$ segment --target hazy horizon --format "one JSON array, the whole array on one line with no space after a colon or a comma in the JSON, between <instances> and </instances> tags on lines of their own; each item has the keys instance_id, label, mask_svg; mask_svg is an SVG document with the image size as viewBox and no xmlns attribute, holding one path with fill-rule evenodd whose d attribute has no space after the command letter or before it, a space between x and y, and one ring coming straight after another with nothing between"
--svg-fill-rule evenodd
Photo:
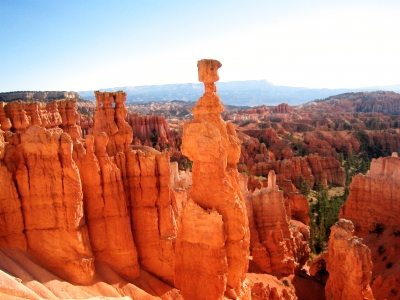
<instances>
[{"instance_id":1,"label":"hazy horizon","mask_svg":"<svg viewBox=\"0 0 400 300\"><path fill-rule=\"evenodd\" d=\"M96 1L2 0L0 4L0 38L3 42L0 52L0 92L24 90L59 90L82 91L116 87L174 84L197 83L197 60L205 58L219 59L223 65L220 71L221 82L256 80L266 80L273 85L310 88L359 88L400 84L397 72L400 67L400 40L396 38L400 29L400 1L390 0L377 2L372 0L338 1L331 3L314 0L297 1L293 0L275 1L247 1L245 5L240 1L219 2L206 0L202 2L164 1Z\"/></svg>"}]
</instances>

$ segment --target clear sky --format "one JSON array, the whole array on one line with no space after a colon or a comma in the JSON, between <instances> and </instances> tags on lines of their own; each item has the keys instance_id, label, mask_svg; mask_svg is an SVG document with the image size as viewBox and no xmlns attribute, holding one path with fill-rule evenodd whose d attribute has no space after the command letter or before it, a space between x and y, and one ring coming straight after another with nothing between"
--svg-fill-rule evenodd
<instances>
[{"instance_id":1,"label":"clear sky","mask_svg":"<svg viewBox=\"0 0 400 300\"><path fill-rule=\"evenodd\" d=\"M351 88L382 85L400 84L400 0L243 0L204 0L200 1L174 0L0 0L0 92L23 90L71 90L78 91L112 87L197 82L197 60L204 58L219 59L223 65L220 71L221 81L265 79L276 85L282 85L321 88Z\"/></svg>"}]
</instances>

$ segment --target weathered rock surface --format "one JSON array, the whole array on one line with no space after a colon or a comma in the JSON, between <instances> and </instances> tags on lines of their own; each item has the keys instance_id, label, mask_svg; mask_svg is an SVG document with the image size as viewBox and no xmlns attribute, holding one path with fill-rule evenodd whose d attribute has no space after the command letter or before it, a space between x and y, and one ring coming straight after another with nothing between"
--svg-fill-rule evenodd
<instances>
[{"instance_id":1,"label":"weathered rock surface","mask_svg":"<svg viewBox=\"0 0 400 300\"><path fill-rule=\"evenodd\" d=\"M222 299L226 289L228 268L227 253L225 246L226 236L222 217L216 210L205 210L189 199L179 219L178 234L176 249L175 285L179 287L185 299Z\"/></svg>"},{"instance_id":2,"label":"weathered rock surface","mask_svg":"<svg viewBox=\"0 0 400 300\"><path fill-rule=\"evenodd\" d=\"M3 133L0 129L0 184L1 188L0 199L0 247L17 247L23 250L26 250L26 239L24 233L24 226L21 208L21 204L14 181L13 182L12 174L7 168L6 164L4 162L4 158L7 145L4 141Z\"/></svg>"},{"instance_id":3,"label":"weathered rock surface","mask_svg":"<svg viewBox=\"0 0 400 300\"><path fill-rule=\"evenodd\" d=\"M28 249L42 264L61 276L72 282L84 284L92 280L94 272L94 264L83 209L81 180L78 169L72 157L72 141L69 135L58 129L50 131L38 126L33 126L21 133L21 143L15 147L15 158L17 162L15 177L21 201L24 221L24 230L28 244Z\"/></svg>"},{"instance_id":4,"label":"weathered rock surface","mask_svg":"<svg viewBox=\"0 0 400 300\"><path fill-rule=\"evenodd\" d=\"M140 140L141 144L151 143L151 145L157 146L164 150L167 146L171 148L175 147L175 141L172 133L169 126L165 120L164 116L141 116L136 113L128 113L127 121L132 128L135 136L137 138Z\"/></svg>"},{"instance_id":5,"label":"weathered rock surface","mask_svg":"<svg viewBox=\"0 0 400 300\"><path fill-rule=\"evenodd\" d=\"M214 82L218 80L218 68L222 65L216 60L202 60L198 63L199 73L199 80L205 84L205 93L199 100L193 110L194 119L184 125L182 153L193 161L193 185L189 194L189 199L198 205L196 211L203 210L203 213L193 213L189 211L192 206L187 203L182 212L182 216L192 215L193 219L181 218L176 244L175 282L185 299L221 299L224 292L229 298L249 299L249 291L243 284L248 266L249 244L249 230L245 204L239 189L239 179L236 167L240 154L240 143L232 124L223 122L220 113L224 110L217 94ZM214 266L207 264L211 269L205 270L203 264L208 254L203 257L202 250L210 249L208 245L214 237L207 234L219 229L224 231L214 236L216 240L212 242L220 258L221 262ZM197 231L204 236L190 239L185 235L196 223L203 226ZM209 273L220 278L215 283L211 292L208 285L209 281L205 275ZM195 261L182 258L183 252L190 248L190 252L199 256ZM202 270L202 280L193 280L193 270ZM215 211L208 217L215 221L206 223L208 210ZM215 229L211 228L215 222L220 225ZM195 296L192 291L198 292Z\"/></svg>"},{"instance_id":6,"label":"weathered rock surface","mask_svg":"<svg viewBox=\"0 0 400 300\"><path fill-rule=\"evenodd\" d=\"M81 143L74 144L75 152L78 154L76 159L82 182L83 197L86 221L88 227L91 246L95 256L96 260L103 261L110 265L115 271L129 278L135 278L139 276L139 267L136 248L133 239L131 228L130 215L128 211L128 206L121 171L111 160L109 156L105 154L96 156L94 148L94 137L90 135L86 137L86 150Z\"/></svg>"},{"instance_id":7,"label":"weathered rock surface","mask_svg":"<svg viewBox=\"0 0 400 300\"><path fill-rule=\"evenodd\" d=\"M319 182L326 187L328 183L329 183L339 186L344 186L346 177L345 171L341 166L339 161L332 157L322 157L316 154L312 154L304 157L294 157L290 159L280 160L269 160L257 163L252 165L250 172L253 175L268 174L269 170L274 170L278 174L284 175L286 179L291 180L296 187L299 187L301 178L309 182L311 187L312 187Z\"/></svg>"},{"instance_id":8,"label":"weathered rock surface","mask_svg":"<svg viewBox=\"0 0 400 300\"><path fill-rule=\"evenodd\" d=\"M351 220L354 224L355 228L355 232L358 236L362 236L375 229L379 223L384 227L399 225L400 213L400 186L399 182L400 174L400 159L396 154L391 157L372 159L370 170L365 175L359 174L353 177L350 187L349 195L345 203L340 212L340 217Z\"/></svg>"},{"instance_id":9,"label":"weathered rock surface","mask_svg":"<svg viewBox=\"0 0 400 300\"><path fill-rule=\"evenodd\" d=\"M350 220L340 219L335 225L331 227L331 232L328 245L329 251L327 266L327 270L330 274L326 284L325 292L327 300L348 299L374 299L371 289L370 284L372 276L372 269L371 252L369 248L361 242L363 240L353 236L354 226Z\"/></svg>"},{"instance_id":10,"label":"weathered rock surface","mask_svg":"<svg viewBox=\"0 0 400 300\"><path fill-rule=\"evenodd\" d=\"M170 176L170 166L169 157L166 152L160 153L133 151L126 154L126 169L122 168L126 184L125 189L128 195L134 241L137 246L139 261L143 268L172 284L174 280L174 249L175 239L177 231L176 222L177 217L174 212L172 204L172 191L169 186ZM123 163L123 158L119 160Z\"/></svg>"},{"instance_id":11,"label":"weathered rock surface","mask_svg":"<svg viewBox=\"0 0 400 300\"><path fill-rule=\"evenodd\" d=\"M108 155L113 156L118 152L128 152L133 136L132 129L125 120L127 114L127 110L124 105L126 98L126 92L105 92L95 91L97 109L96 107L96 113L94 119L94 123L93 134L95 137L96 148L98 148L97 143L105 144ZM104 142L104 134L108 137L108 142Z\"/></svg>"},{"instance_id":12,"label":"weathered rock surface","mask_svg":"<svg viewBox=\"0 0 400 300\"><path fill-rule=\"evenodd\" d=\"M143 268L170 283L174 282L174 245L176 234L176 217L172 205L172 191L169 185L171 176L169 156L167 152L161 153L155 150L149 151L131 150L130 145L132 141L133 130L125 120L127 111L124 105L127 95L123 92L107 93L95 92L97 107L93 131L95 148L95 153L102 169L103 177L107 179L104 189L108 187L110 199L119 198L120 207L117 214L125 216L122 203L126 201L131 224L133 238L136 250L132 246L131 242L126 239L125 247L130 250L132 255L137 250L139 263ZM119 230L129 236L129 228L120 228ZM131 266L135 265L133 257L131 257ZM108 179L110 172L115 175ZM122 181L124 187L120 186ZM130 270L135 273L134 268Z\"/></svg>"},{"instance_id":13,"label":"weathered rock surface","mask_svg":"<svg viewBox=\"0 0 400 300\"><path fill-rule=\"evenodd\" d=\"M400 292L400 225L394 226L385 230L380 234L370 234L362 238L364 242L371 250L373 266L371 288L376 299L384 299L393 300L398 299Z\"/></svg>"},{"instance_id":14,"label":"weathered rock surface","mask_svg":"<svg viewBox=\"0 0 400 300\"><path fill-rule=\"evenodd\" d=\"M262 271L280 277L292 274L302 266L307 261L310 251L307 242L309 238L308 227L301 223L294 223L290 221L290 215L286 210L283 191L279 190L276 184L276 176L273 170L268 175L268 187L255 190L252 194L248 194L247 189L241 191L244 195L248 195L250 202L246 202L248 206L248 211L251 211L253 220L249 220L251 235L251 253L252 257L251 266L251 270L258 271ZM245 185L242 184L242 190Z\"/></svg>"},{"instance_id":15,"label":"weathered rock surface","mask_svg":"<svg viewBox=\"0 0 400 300\"><path fill-rule=\"evenodd\" d=\"M316 153L324 157L329 157L338 152L343 152L348 155L356 153L359 151L360 147L359 141L354 137L351 131L319 131L307 132L304 137L304 145L306 150L310 153Z\"/></svg>"},{"instance_id":16,"label":"weathered rock surface","mask_svg":"<svg viewBox=\"0 0 400 300\"><path fill-rule=\"evenodd\" d=\"M246 276L247 281L246 282L251 288L251 300L267 300L271 299L282 300L296 300L298 299L296 295L292 286L287 286L275 277L267 274L260 274L248 273ZM287 279L285 284L289 284Z\"/></svg>"},{"instance_id":17,"label":"weathered rock surface","mask_svg":"<svg viewBox=\"0 0 400 300\"><path fill-rule=\"evenodd\" d=\"M290 107L287 103L282 103L277 106L276 106L271 110L275 113L289 113L291 112L291 108Z\"/></svg>"}]
</instances>

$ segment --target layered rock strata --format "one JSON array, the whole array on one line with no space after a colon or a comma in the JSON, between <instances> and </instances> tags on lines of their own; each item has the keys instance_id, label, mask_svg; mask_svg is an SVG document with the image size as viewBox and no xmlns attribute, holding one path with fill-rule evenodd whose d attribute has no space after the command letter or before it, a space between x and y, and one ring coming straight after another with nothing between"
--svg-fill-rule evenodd
<instances>
[{"instance_id":1,"label":"layered rock strata","mask_svg":"<svg viewBox=\"0 0 400 300\"><path fill-rule=\"evenodd\" d=\"M330 274L326 284L325 292L327 300L340 299L352 299L357 300L374 299L371 289L370 284L372 276L372 269L371 252L369 248L361 242L363 240L353 236L354 226L350 220L340 219L335 225L331 227L331 231L328 245L329 251L327 266L327 270Z\"/></svg>"},{"instance_id":2,"label":"layered rock strata","mask_svg":"<svg viewBox=\"0 0 400 300\"><path fill-rule=\"evenodd\" d=\"M165 116L141 116L136 113L129 113L127 117L127 121L132 128L134 133L135 137L140 140L140 143L144 145L148 144L151 146L157 146L162 149L167 147L173 148L176 146L174 138L169 126L164 117Z\"/></svg>"},{"instance_id":3,"label":"layered rock strata","mask_svg":"<svg viewBox=\"0 0 400 300\"><path fill-rule=\"evenodd\" d=\"M301 178L309 182L310 186L312 187L319 182L325 187L330 183L339 186L344 186L346 178L345 170L341 166L339 161L332 157L322 157L316 154L312 154L304 157L294 157L290 159L280 160L269 160L252 165L250 172L253 175L268 174L269 170L273 170L278 174L284 175L286 179L291 180L295 186L299 187Z\"/></svg>"},{"instance_id":4,"label":"layered rock strata","mask_svg":"<svg viewBox=\"0 0 400 300\"><path fill-rule=\"evenodd\" d=\"M258 272L260 271L280 277L292 274L302 266L307 261L310 251L308 245L309 234L308 227L300 222L295 222L290 220L290 215L287 210L285 204L283 191L280 191L276 183L276 176L273 170L268 173L268 184L266 188L257 189L252 193L248 193L246 187L242 192L249 200L247 203L252 219L249 220L251 235L251 270ZM242 189L247 185L242 184Z\"/></svg>"},{"instance_id":5,"label":"layered rock strata","mask_svg":"<svg viewBox=\"0 0 400 300\"><path fill-rule=\"evenodd\" d=\"M1 185L0 202L0 247L16 247L26 251L26 239L24 233L24 226L20 199L14 182L12 177L12 173L7 169L4 159L6 148L8 143L4 143L3 131L0 130L0 181Z\"/></svg>"},{"instance_id":6,"label":"layered rock strata","mask_svg":"<svg viewBox=\"0 0 400 300\"><path fill-rule=\"evenodd\" d=\"M375 230L376 226L386 227L400 225L399 221L400 217L400 186L399 182L400 174L400 159L395 152L391 157L372 159L370 170L365 175L359 174L353 177L350 187L349 195L345 203L340 212L340 217L349 219L354 223L356 235L362 236L370 232Z\"/></svg>"},{"instance_id":7,"label":"layered rock strata","mask_svg":"<svg viewBox=\"0 0 400 300\"><path fill-rule=\"evenodd\" d=\"M90 241L96 260L103 261L109 264L115 270L119 273L129 278L135 278L139 276L139 267L136 248L133 239L131 228L131 224L121 171L105 152L105 146L102 154L98 148L96 157L94 146L94 137L90 135L86 137L86 150L81 143L76 143L74 146L77 156L76 160L78 165L82 182L82 186L86 220L89 232Z\"/></svg>"},{"instance_id":8,"label":"layered rock strata","mask_svg":"<svg viewBox=\"0 0 400 300\"><path fill-rule=\"evenodd\" d=\"M220 115L223 109L220 99L216 92L215 82L219 79L217 70L222 65L216 60L202 60L198 62L199 80L205 84L205 93L198 101L193 110L194 119L184 125L182 153L193 161L193 185L189 194L189 201L183 209L179 224L179 228L176 243L175 282L185 299L222 299L223 295L236 299L244 299L249 297L249 291L243 284L248 266L249 244L249 230L245 204L239 189L239 179L236 167L240 154L240 142L232 124L224 122ZM202 225L196 232L202 235L195 238L191 238L190 230L194 230L194 224ZM210 265L209 256L212 252L217 253L218 260L214 265ZM215 278L212 291L210 291L210 278ZM202 274L200 278L192 279L198 272Z\"/></svg>"},{"instance_id":9,"label":"layered rock strata","mask_svg":"<svg viewBox=\"0 0 400 300\"><path fill-rule=\"evenodd\" d=\"M154 150L145 152L140 150L133 151L130 147L133 136L132 129L125 120L127 113L124 103L127 95L123 92L107 93L95 92L97 107L93 130L95 150L100 166L104 168L104 176L109 177L108 170L115 170L117 179L109 180L110 187L116 192L109 193L111 198L120 198L119 203L125 201L130 219L134 244L136 248L126 245L133 254L137 250L140 266L170 283L174 281L174 245L176 233L176 217L172 205L172 199L170 185L170 164L168 154L159 152ZM119 192L115 188L122 183ZM122 229L126 232L129 228ZM118 214L125 212L121 210Z\"/></svg>"},{"instance_id":10,"label":"layered rock strata","mask_svg":"<svg viewBox=\"0 0 400 300\"><path fill-rule=\"evenodd\" d=\"M146 149L133 151L130 147L132 140L132 130L125 120L127 112L124 103L126 99L124 93L98 93L95 129L85 140L80 139L79 115L76 110L76 103L74 99L51 102L46 105L19 101L0 106L0 123L7 132L1 132L2 150L6 144L7 152L1 151L0 174L2 181L10 188L0 196L0 209L5 226L1 228L1 246L27 248L45 266L71 282L88 283L93 276L93 254L97 261L105 262L121 275L133 279L139 276L139 265L168 282L172 283L174 275L174 247L176 228L177 205L171 203L174 198L170 183L171 172L168 154ZM44 210L47 218L41 218ZM62 232L53 237L51 233Z\"/></svg>"},{"instance_id":11,"label":"layered rock strata","mask_svg":"<svg viewBox=\"0 0 400 300\"><path fill-rule=\"evenodd\" d=\"M83 284L90 282L94 274L94 263L84 216L82 187L78 169L72 157L72 142L71 137L60 129L50 131L35 125L21 133L21 143L15 147L16 171L14 175L21 201L24 223L24 232L27 239L28 249L42 264L61 276L72 282Z\"/></svg>"}]
</instances>

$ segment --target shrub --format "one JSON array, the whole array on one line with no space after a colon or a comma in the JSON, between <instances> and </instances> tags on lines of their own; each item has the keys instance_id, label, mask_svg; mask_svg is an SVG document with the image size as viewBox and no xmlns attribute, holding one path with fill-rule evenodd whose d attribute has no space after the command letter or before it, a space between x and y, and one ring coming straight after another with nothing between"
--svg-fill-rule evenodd
<instances>
[{"instance_id":1,"label":"shrub","mask_svg":"<svg viewBox=\"0 0 400 300\"><path fill-rule=\"evenodd\" d=\"M284 285L288 287L290 286L288 280L286 279L284 279L283 282Z\"/></svg>"}]
</instances>

